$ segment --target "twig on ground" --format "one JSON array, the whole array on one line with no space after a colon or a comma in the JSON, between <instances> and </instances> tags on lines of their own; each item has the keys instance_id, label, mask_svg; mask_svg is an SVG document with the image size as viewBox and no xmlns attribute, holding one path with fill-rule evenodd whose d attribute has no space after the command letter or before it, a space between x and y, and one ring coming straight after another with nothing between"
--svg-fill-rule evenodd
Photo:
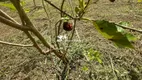
<instances>
[{"instance_id":1,"label":"twig on ground","mask_svg":"<svg viewBox=\"0 0 142 80\"><path fill-rule=\"evenodd\" d=\"M0 44L11 45L12 46L25 47L32 47L34 46L30 44L30 45L19 44L13 43L2 41L0 41Z\"/></svg>"}]
</instances>

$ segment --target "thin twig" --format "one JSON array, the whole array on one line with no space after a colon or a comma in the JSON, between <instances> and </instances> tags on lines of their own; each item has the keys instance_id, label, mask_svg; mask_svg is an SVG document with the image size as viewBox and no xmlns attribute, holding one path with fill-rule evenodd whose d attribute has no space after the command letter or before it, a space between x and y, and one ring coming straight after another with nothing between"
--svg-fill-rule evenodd
<instances>
[{"instance_id":1,"label":"thin twig","mask_svg":"<svg viewBox=\"0 0 142 80\"><path fill-rule=\"evenodd\" d=\"M67 77L69 73L69 64L66 64L64 67L64 68L61 74L61 80L67 80Z\"/></svg>"},{"instance_id":2,"label":"thin twig","mask_svg":"<svg viewBox=\"0 0 142 80\"><path fill-rule=\"evenodd\" d=\"M85 13L85 11L88 7L90 3L91 0L88 0L85 7L84 6L84 11L82 13L79 17L79 19L82 18Z\"/></svg>"},{"instance_id":3,"label":"thin twig","mask_svg":"<svg viewBox=\"0 0 142 80\"><path fill-rule=\"evenodd\" d=\"M58 46L58 50L60 47L60 46L57 40L58 39L57 36L59 36L61 28L61 25L63 21L61 20L59 20L55 25L55 33L56 39L55 37L57 48ZM60 10L63 11L63 7L64 7L65 0L62 0L62 1L61 5ZM64 13L60 12L60 17L63 17L64 15ZM56 24L60 23L59 24L59 25ZM61 50L59 50L59 51L60 51Z\"/></svg>"},{"instance_id":4,"label":"thin twig","mask_svg":"<svg viewBox=\"0 0 142 80\"><path fill-rule=\"evenodd\" d=\"M72 1L70 0L68 0L68 5L70 6L72 15L75 16L74 9L72 3Z\"/></svg>"},{"instance_id":5,"label":"thin twig","mask_svg":"<svg viewBox=\"0 0 142 80\"><path fill-rule=\"evenodd\" d=\"M88 0L86 5L84 9L86 9L89 5L91 0Z\"/></svg>"},{"instance_id":6,"label":"thin twig","mask_svg":"<svg viewBox=\"0 0 142 80\"><path fill-rule=\"evenodd\" d=\"M49 5L45 6L44 0L42 0L42 5L47 16L48 20L49 23L48 23L51 28L51 23L52 23L51 19L49 15L50 13L50 9L48 8L48 12L46 8L48 7L48 6ZM45 52L45 54L50 54L51 52L51 48L50 50ZM51 43L52 41L52 35L51 37Z\"/></svg>"},{"instance_id":7,"label":"thin twig","mask_svg":"<svg viewBox=\"0 0 142 80\"><path fill-rule=\"evenodd\" d=\"M33 45L36 49L37 47L37 49L41 54L45 54L39 46L35 40L32 36L28 31L24 31L26 34L30 39L33 43L35 45Z\"/></svg>"},{"instance_id":8,"label":"thin twig","mask_svg":"<svg viewBox=\"0 0 142 80\"><path fill-rule=\"evenodd\" d=\"M23 31L24 30L31 30L29 27L20 25L20 24L15 23L10 20L3 18L5 17L0 16L0 22L1 22L12 27Z\"/></svg>"},{"instance_id":9,"label":"thin twig","mask_svg":"<svg viewBox=\"0 0 142 80\"><path fill-rule=\"evenodd\" d=\"M48 16L49 10L48 12L44 3L44 0L42 0L42 5L46 14L49 20L50 18L49 14ZM51 21L51 20L50 19L50 21Z\"/></svg>"},{"instance_id":10,"label":"thin twig","mask_svg":"<svg viewBox=\"0 0 142 80\"><path fill-rule=\"evenodd\" d=\"M22 24L22 25L30 27L32 30L32 31L36 31L36 30L32 23L27 16L24 11L20 4L20 1L16 0L18 1L12 0L11 1L18 11ZM31 38L29 39L33 42L33 46L42 54L45 54L35 40L32 36L29 31L25 30L24 29L25 34L29 37L27 38Z\"/></svg>"},{"instance_id":11,"label":"thin twig","mask_svg":"<svg viewBox=\"0 0 142 80\"><path fill-rule=\"evenodd\" d=\"M63 20L60 20L60 22L58 26L58 32L57 37L60 33L61 27L62 21ZM61 5L60 10L63 11L65 0L62 0L62 1ZM64 15L64 13L62 11L60 14L61 19L62 18Z\"/></svg>"},{"instance_id":12,"label":"thin twig","mask_svg":"<svg viewBox=\"0 0 142 80\"><path fill-rule=\"evenodd\" d=\"M76 22L78 20L75 19L74 21L74 25L72 35L71 34L70 41L71 39L72 40L75 32ZM68 46L66 50L67 53L67 49L68 50L71 43L71 41L68 43Z\"/></svg>"},{"instance_id":13,"label":"thin twig","mask_svg":"<svg viewBox=\"0 0 142 80\"><path fill-rule=\"evenodd\" d=\"M0 44L11 45L12 46L25 47L32 47L34 46L30 44L30 45L19 44L13 43L2 41L0 41Z\"/></svg>"},{"instance_id":14,"label":"thin twig","mask_svg":"<svg viewBox=\"0 0 142 80\"><path fill-rule=\"evenodd\" d=\"M28 24L28 28L29 27L33 30L31 30L40 40L43 44L44 45L49 48L52 46L46 41L48 40L45 40L45 39L41 34L35 27L28 17L24 10L20 4L21 3L16 0L11 0L11 1L16 8L20 16L22 22L23 20L27 26Z\"/></svg>"},{"instance_id":15,"label":"thin twig","mask_svg":"<svg viewBox=\"0 0 142 80\"><path fill-rule=\"evenodd\" d=\"M141 33L142 33L142 30L138 30L133 28L128 27L117 24L114 24L125 29L128 29L134 31Z\"/></svg>"},{"instance_id":16,"label":"thin twig","mask_svg":"<svg viewBox=\"0 0 142 80\"><path fill-rule=\"evenodd\" d=\"M3 11L0 9L0 16L1 16L14 22L18 24L20 24L16 21L11 17Z\"/></svg>"},{"instance_id":17,"label":"thin twig","mask_svg":"<svg viewBox=\"0 0 142 80\"><path fill-rule=\"evenodd\" d=\"M51 5L51 6L55 8L69 17L73 19L74 19L72 16L65 12L60 9L49 1L48 0L44 0Z\"/></svg>"},{"instance_id":18,"label":"thin twig","mask_svg":"<svg viewBox=\"0 0 142 80\"><path fill-rule=\"evenodd\" d=\"M55 25L55 39L57 47L60 48L59 44L57 40L58 39L57 36L59 35L58 31L60 30L58 29L59 27L60 24L61 26L61 20L59 20ZM59 22L59 25L58 24Z\"/></svg>"},{"instance_id":19,"label":"thin twig","mask_svg":"<svg viewBox=\"0 0 142 80\"><path fill-rule=\"evenodd\" d=\"M35 7L36 7L36 3L35 0L33 0L34 6Z\"/></svg>"},{"instance_id":20,"label":"thin twig","mask_svg":"<svg viewBox=\"0 0 142 80\"><path fill-rule=\"evenodd\" d=\"M48 43L46 39L45 41L45 39L41 34L35 27L28 17L20 4L20 0L10 0L16 8L20 16L21 20L23 20L26 24L27 26L28 24L28 28L29 26L32 30L33 31L30 31L34 33L37 38L38 36L38 38L42 43L43 45L50 49L52 49L52 50L57 57L61 59L64 63L65 64L69 63L68 62L68 60L62 53L58 52L59 51L55 49L54 46Z\"/></svg>"}]
</instances>

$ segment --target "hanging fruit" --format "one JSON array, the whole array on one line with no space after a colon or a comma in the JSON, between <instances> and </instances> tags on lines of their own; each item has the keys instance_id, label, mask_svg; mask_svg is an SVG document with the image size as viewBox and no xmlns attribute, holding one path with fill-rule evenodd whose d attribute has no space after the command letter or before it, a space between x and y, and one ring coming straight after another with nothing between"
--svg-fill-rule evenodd
<instances>
[{"instance_id":1,"label":"hanging fruit","mask_svg":"<svg viewBox=\"0 0 142 80\"><path fill-rule=\"evenodd\" d=\"M109 0L110 2L114 2L116 0Z\"/></svg>"},{"instance_id":2,"label":"hanging fruit","mask_svg":"<svg viewBox=\"0 0 142 80\"><path fill-rule=\"evenodd\" d=\"M63 25L63 29L66 31L71 31L73 26L72 24L68 22L64 22Z\"/></svg>"}]
</instances>

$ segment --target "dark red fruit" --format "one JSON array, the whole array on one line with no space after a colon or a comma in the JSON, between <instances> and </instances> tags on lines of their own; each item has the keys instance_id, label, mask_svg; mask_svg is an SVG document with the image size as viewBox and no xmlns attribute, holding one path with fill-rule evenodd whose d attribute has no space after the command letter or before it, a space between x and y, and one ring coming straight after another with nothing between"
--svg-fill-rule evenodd
<instances>
[{"instance_id":1,"label":"dark red fruit","mask_svg":"<svg viewBox=\"0 0 142 80\"><path fill-rule=\"evenodd\" d=\"M116 0L109 0L110 2L114 2Z\"/></svg>"},{"instance_id":2,"label":"dark red fruit","mask_svg":"<svg viewBox=\"0 0 142 80\"><path fill-rule=\"evenodd\" d=\"M63 29L67 31L71 31L72 29L72 24L68 22L64 22L63 25Z\"/></svg>"}]
</instances>

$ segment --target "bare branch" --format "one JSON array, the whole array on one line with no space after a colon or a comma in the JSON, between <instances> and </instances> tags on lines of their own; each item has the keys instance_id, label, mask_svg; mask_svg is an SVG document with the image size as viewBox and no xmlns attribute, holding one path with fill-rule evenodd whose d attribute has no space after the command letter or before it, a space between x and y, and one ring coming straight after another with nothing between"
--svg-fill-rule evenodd
<instances>
[{"instance_id":1,"label":"bare branch","mask_svg":"<svg viewBox=\"0 0 142 80\"><path fill-rule=\"evenodd\" d=\"M75 31L76 23L77 20L75 18L74 22L74 26L71 37L70 36L70 40L71 40L73 39ZM67 46L66 51L68 50L71 43L71 41L70 42L68 44L68 48Z\"/></svg>"},{"instance_id":2,"label":"bare branch","mask_svg":"<svg viewBox=\"0 0 142 80\"><path fill-rule=\"evenodd\" d=\"M24 30L31 30L31 29L25 26L23 26L19 24L13 22L9 20L4 18L5 17L0 16L0 22L1 22L12 27L23 31Z\"/></svg>"},{"instance_id":3,"label":"bare branch","mask_svg":"<svg viewBox=\"0 0 142 80\"><path fill-rule=\"evenodd\" d=\"M66 65L68 63L68 59L62 54L64 53L61 53L57 50L54 48L54 46L48 43L46 39L45 41L45 39L34 26L28 17L20 4L19 0L10 0L16 8L19 14L23 25L28 25L28 28L29 26L32 30L30 31L32 32L36 35L35 36L39 38L39 39L43 44L45 46L53 51L57 57L59 57L62 61L63 59L63 61ZM39 46L37 45L33 44L35 45L34 46ZM37 50L42 50L40 49L39 49ZM41 51L40 51L41 53L43 52ZM40 47L36 47L38 48Z\"/></svg>"},{"instance_id":4,"label":"bare branch","mask_svg":"<svg viewBox=\"0 0 142 80\"><path fill-rule=\"evenodd\" d=\"M72 16L65 12L60 9L50 2L51 1L46 0L45 1L53 7L55 8L69 17L73 19L74 19Z\"/></svg>"},{"instance_id":5,"label":"bare branch","mask_svg":"<svg viewBox=\"0 0 142 80\"><path fill-rule=\"evenodd\" d=\"M0 16L4 16L3 17L12 21L18 24L20 24L11 17L3 11L0 9Z\"/></svg>"},{"instance_id":6,"label":"bare branch","mask_svg":"<svg viewBox=\"0 0 142 80\"><path fill-rule=\"evenodd\" d=\"M81 19L85 13L85 11L88 7L91 1L92 0L88 0L86 3L86 5L84 9L84 10L80 16Z\"/></svg>"},{"instance_id":7,"label":"bare branch","mask_svg":"<svg viewBox=\"0 0 142 80\"><path fill-rule=\"evenodd\" d=\"M33 45L36 49L37 47L37 49L41 54L45 54L39 46L35 40L32 36L28 31L24 31L26 34L30 39L33 43L35 45Z\"/></svg>"},{"instance_id":8,"label":"bare branch","mask_svg":"<svg viewBox=\"0 0 142 80\"><path fill-rule=\"evenodd\" d=\"M117 24L116 25L125 29L128 29L134 31L141 33L142 33L142 30L138 30L133 28L128 27Z\"/></svg>"},{"instance_id":9,"label":"bare branch","mask_svg":"<svg viewBox=\"0 0 142 80\"><path fill-rule=\"evenodd\" d=\"M0 44L11 45L12 46L25 47L33 47L33 45L26 45L13 43L2 41L0 41Z\"/></svg>"},{"instance_id":10,"label":"bare branch","mask_svg":"<svg viewBox=\"0 0 142 80\"><path fill-rule=\"evenodd\" d=\"M27 26L31 28L33 33L39 38L39 41L40 39L43 44L44 45L49 48L51 48L51 46L44 38L40 33L35 27L26 14L19 2L20 1L15 0L11 0L11 1L16 8L19 14L23 25L29 25ZM24 23L23 24L23 22L24 22Z\"/></svg>"}]
</instances>

